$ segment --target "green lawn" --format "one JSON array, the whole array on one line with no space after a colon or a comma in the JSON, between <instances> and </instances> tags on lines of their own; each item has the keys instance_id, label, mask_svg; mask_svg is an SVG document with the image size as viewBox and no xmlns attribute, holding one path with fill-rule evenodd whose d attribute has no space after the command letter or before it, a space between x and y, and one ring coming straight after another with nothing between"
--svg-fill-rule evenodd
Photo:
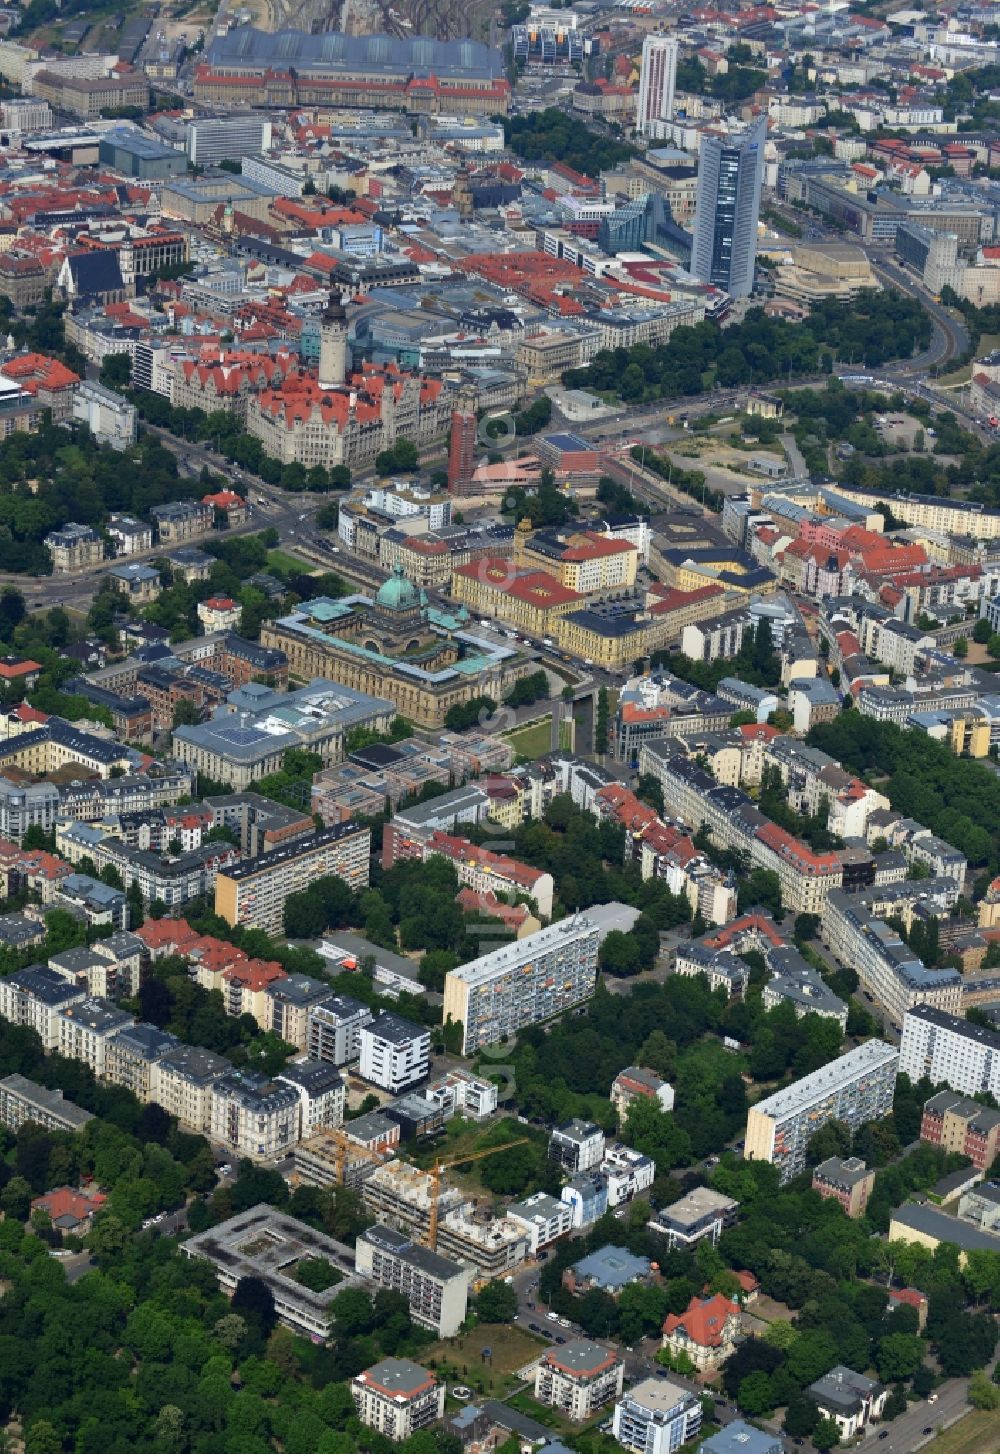
<instances>
[{"instance_id":1,"label":"green lawn","mask_svg":"<svg viewBox=\"0 0 1000 1454\"><path fill-rule=\"evenodd\" d=\"M548 1346L544 1339L511 1325L482 1324L456 1338L443 1340L420 1352L424 1365L435 1366L448 1383L464 1383L479 1393L501 1397L520 1384L514 1373L535 1358ZM485 1348L491 1349L489 1362L483 1360L482 1355Z\"/></svg>"},{"instance_id":2,"label":"green lawn","mask_svg":"<svg viewBox=\"0 0 1000 1454\"><path fill-rule=\"evenodd\" d=\"M547 716L504 735L506 740L510 742L518 756L533 760L549 752L551 748L551 738L552 734L551 715Z\"/></svg>"},{"instance_id":3,"label":"green lawn","mask_svg":"<svg viewBox=\"0 0 1000 1454\"><path fill-rule=\"evenodd\" d=\"M269 570L299 574L304 570L313 572L316 568L314 563L279 549L268 551L267 566Z\"/></svg>"},{"instance_id":4,"label":"green lawn","mask_svg":"<svg viewBox=\"0 0 1000 1454\"><path fill-rule=\"evenodd\" d=\"M1000 1436L1000 1416L996 1412L982 1411L973 1411L925 1446L926 1454L995 1454Z\"/></svg>"}]
</instances>

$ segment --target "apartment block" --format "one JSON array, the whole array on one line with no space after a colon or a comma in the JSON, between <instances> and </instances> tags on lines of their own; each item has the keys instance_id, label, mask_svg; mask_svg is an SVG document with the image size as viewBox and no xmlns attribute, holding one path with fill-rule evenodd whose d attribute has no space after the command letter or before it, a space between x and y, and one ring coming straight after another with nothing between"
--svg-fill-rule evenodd
<instances>
[{"instance_id":1,"label":"apartment block","mask_svg":"<svg viewBox=\"0 0 1000 1454\"><path fill-rule=\"evenodd\" d=\"M576 1118L562 1126L555 1128L550 1135L547 1157L572 1175L597 1167L604 1158L606 1144L604 1132L595 1124Z\"/></svg>"},{"instance_id":2,"label":"apartment block","mask_svg":"<svg viewBox=\"0 0 1000 1454\"><path fill-rule=\"evenodd\" d=\"M561 1347L549 1348L544 1352L536 1368L534 1393L538 1402L558 1410L574 1421L583 1421L594 1417L603 1405L621 1395L624 1382L624 1361L618 1351L585 1339L572 1339Z\"/></svg>"},{"instance_id":3,"label":"apartment block","mask_svg":"<svg viewBox=\"0 0 1000 1454\"><path fill-rule=\"evenodd\" d=\"M19 1074L13 1074L0 1081L0 1123L15 1133L24 1123L29 1121L46 1129L72 1132L80 1129L94 1116L63 1097L61 1090L51 1090L36 1083Z\"/></svg>"},{"instance_id":4,"label":"apartment block","mask_svg":"<svg viewBox=\"0 0 1000 1454\"><path fill-rule=\"evenodd\" d=\"M432 1373L407 1359L387 1358L352 1379L351 1390L360 1423L378 1431L394 1442L402 1442L419 1430L427 1428L441 1418L444 1411L445 1389Z\"/></svg>"},{"instance_id":5,"label":"apartment block","mask_svg":"<svg viewBox=\"0 0 1000 1454\"><path fill-rule=\"evenodd\" d=\"M105 1065L104 1074L106 1079L131 1091L141 1103L146 1104L153 1100L154 1068L161 1058L170 1051L182 1048L177 1037L151 1024L135 1023L123 1029L110 1040L105 1049Z\"/></svg>"},{"instance_id":6,"label":"apartment block","mask_svg":"<svg viewBox=\"0 0 1000 1454\"><path fill-rule=\"evenodd\" d=\"M361 1078L395 1095L425 1079L429 1073L430 1055L430 1031L389 1012L383 1012L362 1027L360 1032L361 1050L358 1074Z\"/></svg>"},{"instance_id":7,"label":"apartment block","mask_svg":"<svg viewBox=\"0 0 1000 1454\"><path fill-rule=\"evenodd\" d=\"M411 834L407 839L405 849L388 823L383 836L387 840L383 855L393 862L403 857L419 857L424 860L435 855L444 857L455 866L459 883L481 893L491 891L500 894L522 894L530 897L540 916L551 918L555 890L552 875L517 860L438 829L431 830L421 841Z\"/></svg>"},{"instance_id":8,"label":"apartment block","mask_svg":"<svg viewBox=\"0 0 1000 1454\"><path fill-rule=\"evenodd\" d=\"M468 1056L483 1045L492 1044L530 1024L538 1023L590 998L596 983L599 935L598 925L582 914L577 914L511 944L507 944L447 974L445 982L443 1018L463 1025L462 1055Z\"/></svg>"},{"instance_id":9,"label":"apartment block","mask_svg":"<svg viewBox=\"0 0 1000 1454\"><path fill-rule=\"evenodd\" d=\"M512 1203L507 1209L507 1215L526 1229L530 1254L535 1257L539 1250L548 1246L560 1237L569 1233L573 1224L572 1206L539 1190L519 1202Z\"/></svg>"},{"instance_id":10,"label":"apartment block","mask_svg":"<svg viewBox=\"0 0 1000 1454\"><path fill-rule=\"evenodd\" d=\"M456 1069L447 1072L423 1091L427 1098L440 1108L446 1120L457 1114L472 1120L484 1120L496 1113L499 1103L499 1088L495 1083L461 1069Z\"/></svg>"},{"instance_id":11,"label":"apartment block","mask_svg":"<svg viewBox=\"0 0 1000 1454\"><path fill-rule=\"evenodd\" d=\"M874 1184L875 1175L860 1158L833 1156L814 1167L811 1186L820 1196L838 1201L847 1215L852 1218L860 1217L866 1209Z\"/></svg>"},{"instance_id":12,"label":"apartment block","mask_svg":"<svg viewBox=\"0 0 1000 1454\"><path fill-rule=\"evenodd\" d=\"M749 1110L745 1141L745 1158L766 1160L777 1166L782 1184L805 1168L808 1140L825 1124L834 1119L844 1122L853 1130L890 1112L899 1059L897 1048L883 1041L870 1040L802 1079L757 1103Z\"/></svg>"},{"instance_id":13,"label":"apartment block","mask_svg":"<svg viewBox=\"0 0 1000 1454\"><path fill-rule=\"evenodd\" d=\"M332 995L309 1010L307 1022L307 1047L310 1057L340 1066L358 1060L361 1053L361 1028L372 1020L373 1012L370 1007L347 996Z\"/></svg>"},{"instance_id":14,"label":"apartment block","mask_svg":"<svg viewBox=\"0 0 1000 1454\"><path fill-rule=\"evenodd\" d=\"M354 891L366 887L369 880L370 828L347 823L325 829L312 837L299 839L278 850L219 873L216 880L215 909L229 924L259 928L272 935L282 933L284 903L288 896L306 890L315 879L331 875L340 876Z\"/></svg>"},{"instance_id":15,"label":"apartment block","mask_svg":"<svg viewBox=\"0 0 1000 1454\"><path fill-rule=\"evenodd\" d=\"M86 998L63 1009L57 1017L58 1027L58 1053L67 1058L81 1061L89 1067L98 1078L105 1078L107 1048L116 1035L135 1025L134 1017L107 1001L94 998Z\"/></svg>"},{"instance_id":16,"label":"apartment block","mask_svg":"<svg viewBox=\"0 0 1000 1454\"><path fill-rule=\"evenodd\" d=\"M168 1114L174 1115L185 1129L204 1134L210 1132L212 1121L212 1087L215 1081L232 1072L233 1067L227 1059L200 1047L182 1044L162 1057L154 1064L151 1080L152 1089L151 1096Z\"/></svg>"},{"instance_id":17,"label":"apartment block","mask_svg":"<svg viewBox=\"0 0 1000 1454\"><path fill-rule=\"evenodd\" d=\"M336 1068L321 1061L304 1058L289 1064L275 1076L275 1083L291 1087L299 1099L295 1120L295 1141L306 1139L323 1129L336 1128L343 1124L346 1098L345 1083Z\"/></svg>"},{"instance_id":18,"label":"apartment block","mask_svg":"<svg viewBox=\"0 0 1000 1454\"><path fill-rule=\"evenodd\" d=\"M35 1030L47 1051L58 1049L59 1040L59 1015L63 1010L85 998L86 991L47 966L33 965L0 980L0 1016L14 1025L27 1026Z\"/></svg>"},{"instance_id":19,"label":"apartment block","mask_svg":"<svg viewBox=\"0 0 1000 1454\"><path fill-rule=\"evenodd\" d=\"M988 1170L1000 1153L1000 1112L982 1106L977 1102L951 1091L943 1091L928 1099L923 1108L920 1131L920 1139L945 1150L969 1157L976 1169L982 1172Z\"/></svg>"},{"instance_id":20,"label":"apartment block","mask_svg":"<svg viewBox=\"0 0 1000 1454\"><path fill-rule=\"evenodd\" d=\"M269 1080L266 1076L245 1071L233 1071L213 1081L210 1094L210 1135L213 1140L225 1145L234 1158L247 1158L258 1163L274 1162L288 1155L296 1141L299 1096L293 1087Z\"/></svg>"},{"instance_id":21,"label":"apartment block","mask_svg":"<svg viewBox=\"0 0 1000 1454\"><path fill-rule=\"evenodd\" d=\"M316 1008L329 998L329 986L302 974L293 974L272 981L265 988L264 1028L272 1030L287 1042L304 1051L308 1048L310 1033L310 1017Z\"/></svg>"},{"instance_id":22,"label":"apartment block","mask_svg":"<svg viewBox=\"0 0 1000 1454\"><path fill-rule=\"evenodd\" d=\"M618 1443L633 1454L671 1454L696 1436L700 1429L702 1417L702 1403L696 1395L662 1378L651 1378L638 1383L616 1404L612 1432Z\"/></svg>"},{"instance_id":23,"label":"apartment block","mask_svg":"<svg viewBox=\"0 0 1000 1454\"><path fill-rule=\"evenodd\" d=\"M891 885L868 894L849 894L838 889L827 896L822 915L822 936L833 954L856 971L862 984L885 1008L896 1025L901 1025L907 1012L918 1005L929 1005L952 1014L961 1008L962 977L955 969L929 969L882 916L883 910L873 902L874 895L886 895ZM925 892L937 880L924 880L918 885ZM912 885L896 885L909 891Z\"/></svg>"},{"instance_id":24,"label":"apartment block","mask_svg":"<svg viewBox=\"0 0 1000 1454\"><path fill-rule=\"evenodd\" d=\"M954 1090L970 1097L987 1091L1000 1100L1000 1034L928 1005L917 1005L903 1016L899 1068L914 1084L925 1076L936 1084L944 1082Z\"/></svg>"},{"instance_id":25,"label":"apartment block","mask_svg":"<svg viewBox=\"0 0 1000 1454\"><path fill-rule=\"evenodd\" d=\"M355 1248L355 1263L358 1273L378 1286L401 1293L408 1301L411 1319L420 1325L429 1328L439 1337L455 1336L466 1316L470 1275L469 1269L416 1243L404 1234L389 1227L376 1224L358 1236Z\"/></svg>"},{"instance_id":26,"label":"apartment block","mask_svg":"<svg viewBox=\"0 0 1000 1454\"><path fill-rule=\"evenodd\" d=\"M600 1168L600 1173L606 1182L608 1191L608 1208L612 1209L628 1201L651 1186L655 1178L655 1162L643 1153L619 1144L609 1148Z\"/></svg>"}]
</instances>

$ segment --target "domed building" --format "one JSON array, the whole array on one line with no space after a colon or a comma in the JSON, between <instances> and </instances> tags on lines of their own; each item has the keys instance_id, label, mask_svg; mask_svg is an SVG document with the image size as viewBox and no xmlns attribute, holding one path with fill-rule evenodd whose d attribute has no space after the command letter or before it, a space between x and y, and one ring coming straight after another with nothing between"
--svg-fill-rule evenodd
<instances>
[{"instance_id":1,"label":"domed building","mask_svg":"<svg viewBox=\"0 0 1000 1454\"><path fill-rule=\"evenodd\" d=\"M278 646L287 653L290 675L306 681L320 676L394 702L397 711L420 726L440 728L449 709L485 694L498 702L518 679L530 671L532 664L518 649L477 632L465 606L450 609L432 604L398 566L373 597L359 594L337 599L319 598L305 602L289 615L263 627L263 644Z\"/></svg>"}]
</instances>

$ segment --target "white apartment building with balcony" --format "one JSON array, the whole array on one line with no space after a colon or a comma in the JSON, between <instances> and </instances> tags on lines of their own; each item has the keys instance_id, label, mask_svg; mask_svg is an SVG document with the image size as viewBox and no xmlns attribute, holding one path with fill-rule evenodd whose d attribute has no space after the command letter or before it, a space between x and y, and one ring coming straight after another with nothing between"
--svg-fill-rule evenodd
<instances>
[{"instance_id":1,"label":"white apartment building with balcony","mask_svg":"<svg viewBox=\"0 0 1000 1454\"><path fill-rule=\"evenodd\" d=\"M135 1024L134 1017L107 1001L89 997L67 1007L58 1014L58 1053L67 1058L81 1061L87 1065L98 1079L105 1079L108 1047L115 1036Z\"/></svg>"},{"instance_id":2,"label":"white apartment building with balcony","mask_svg":"<svg viewBox=\"0 0 1000 1454\"><path fill-rule=\"evenodd\" d=\"M407 1359L387 1358L352 1379L351 1390L360 1422L378 1431L394 1442L402 1442L419 1430L427 1428L441 1417L444 1411L445 1389L431 1372Z\"/></svg>"},{"instance_id":3,"label":"white apartment building with balcony","mask_svg":"<svg viewBox=\"0 0 1000 1454\"><path fill-rule=\"evenodd\" d=\"M618 1351L585 1339L573 1339L561 1347L547 1348L539 1361L535 1376L535 1398L541 1403L554 1408L575 1421L591 1419L603 1405L622 1394L624 1379L624 1362Z\"/></svg>"},{"instance_id":4,"label":"white apartment building with balcony","mask_svg":"<svg viewBox=\"0 0 1000 1454\"><path fill-rule=\"evenodd\" d=\"M843 1121L852 1131L887 1114L891 1110L899 1059L899 1050L886 1042L873 1038L789 1086L778 1091L750 1108L745 1139L745 1159L762 1159L777 1166L782 1185L805 1168L808 1140L825 1124L833 1120Z\"/></svg>"},{"instance_id":5,"label":"white apartment building with balcony","mask_svg":"<svg viewBox=\"0 0 1000 1454\"><path fill-rule=\"evenodd\" d=\"M360 1029L361 1051L358 1073L360 1077L395 1095L424 1080L430 1072L430 1031L389 1012L383 1012Z\"/></svg>"},{"instance_id":6,"label":"white apartment building with balcony","mask_svg":"<svg viewBox=\"0 0 1000 1454\"><path fill-rule=\"evenodd\" d=\"M652 1378L639 1383L620 1399L615 1408L612 1428L613 1436L621 1446L635 1454L672 1454L696 1435L700 1429L702 1417L701 1401L696 1395L664 1379Z\"/></svg>"},{"instance_id":7,"label":"white apartment building with balcony","mask_svg":"<svg viewBox=\"0 0 1000 1454\"><path fill-rule=\"evenodd\" d=\"M466 1316L471 1269L418 1244L402 1232L376 1223L358 1236L355 1248L356 1271L375 1285L401 1293L408 1301L411 1320L432 1330L439 1338L456 1336Z\"/></svg>"},{"instance_id":8,"label":"white apartment building with balcony","mask_svg":"<svg viewBox=\"0 0 1000 1454\"><path fill-rule=\"evenodd\" d=\"M481 1046L494 1043L528 1025L538 1023L588 999L595 989L600 935L597 923L578 913L514 942L503 946L445 975L443 1018L463 1025L462 1055L468 1056Z\"/></svg>"},{"instance_id":9,"label":"white apartment building with balcony","mask_svg":"<svg viewBox=\"0 0 1000 1454\"><path fill-rule=\"evenodd\" d=\"M989 1093L1000 1100L1000 1034L929 1005L918 1005L907 1011L903 1018L899 1068L914 1084L925 1076L935 1084L945 1083L952 1089L968 1096Z\"/></svg>"}]
</instances>

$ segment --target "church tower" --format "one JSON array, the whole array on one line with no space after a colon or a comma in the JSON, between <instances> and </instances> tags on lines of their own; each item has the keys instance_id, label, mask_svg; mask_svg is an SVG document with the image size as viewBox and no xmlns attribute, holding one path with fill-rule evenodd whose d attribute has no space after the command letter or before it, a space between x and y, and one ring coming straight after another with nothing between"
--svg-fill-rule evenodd
<instances>
[{"instance_id":1,"label":"church tower","mask_svg":"<svg viewBox=\"0 0 1000 1454\"><path fill-rule=\"evenodd\" d=\"M318 380L321 389L335 389L343 386L346 380L347 368L347 318L340 293L334 289L320 318L320 351Z\"/></svg>"}]
</instances>

